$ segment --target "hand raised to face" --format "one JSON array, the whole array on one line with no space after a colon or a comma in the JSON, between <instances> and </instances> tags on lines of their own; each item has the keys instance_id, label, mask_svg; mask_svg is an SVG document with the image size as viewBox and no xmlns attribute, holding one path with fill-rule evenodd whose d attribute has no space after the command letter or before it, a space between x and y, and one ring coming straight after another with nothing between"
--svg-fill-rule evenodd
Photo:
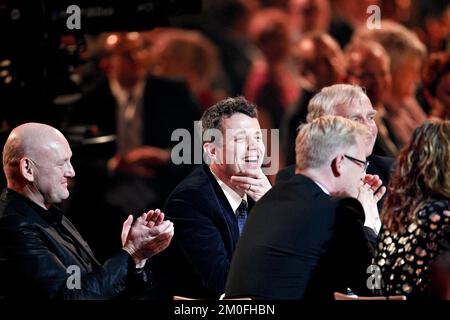
<instances>
[{"instance_id":1,"label":"hand raised to face","mask_svg":"<svg viewBox=\"0 0 450 320\"><path fill-rule=\"evenodd\" d=\"M237 188L243 191L250 197L255 201L257 201L272 187L268 179L264 174L260 168L254 170L249 169L240 172L240 175L231 176L230 180L233 185Z\"/></svg>"}]
</instances>

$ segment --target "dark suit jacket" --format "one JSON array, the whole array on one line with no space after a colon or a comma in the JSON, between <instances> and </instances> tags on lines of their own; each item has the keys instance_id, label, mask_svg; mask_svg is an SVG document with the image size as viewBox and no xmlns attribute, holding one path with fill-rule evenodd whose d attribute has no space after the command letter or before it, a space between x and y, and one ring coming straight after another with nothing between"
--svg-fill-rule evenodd
<instances>
[{"instance_id":1,"label":"dark suit jacket","mask_svg":"<svg viewBox=\"0 0 450 320\"><path fill-rule=\"evenodd\" d=\"M358 201L351 198L339 199L328 196L310 179L302 175L297 175L288 181L277 184L255 205L234 254L226 287L226 297L248 296L263 299L305 299L332 300L334 291L346 292L348 287L357 293L364 292L367 276L366 269L370 264L372 254L363 227L365 217L362 207Z\"/></svg>"},{"instance_id":2,"label":"dark suit jacket","mask_svg":"<svg viewBox=\"0 0 450 320\"><path fill-rule=\"evenodd\" d=\"M168 218L174 222L175 234L170 246L166 251L155 257L153 272L156 282L162 281L168 295L183 295L193 297L210 298L217 298L224 292L226 279L232 256L239 238L239 232L237 219L225 195L208 167L204 165L197 168L177 186L168 199L164 211ZM249 210L255 202L248 198Z\"/></svg>"},{"instance_id":3,"label":"dark suit jacket","mask_svg":"<svg viewBox=\"0 0 450 320\"><path fill-rule=\"evenodd\" d=\"M129 273L129 268L135 269L131 257L122 249L102 265L96 260L90 248L67 218L56 208L45 210L21 195L8 189L1 195L0 205L0 298L13 299L104 299L115 298L125 294L126 289L137 288L138 278L144 282L148 280L146 273L141 270L141 274L134 274L134 270ZM67 270L69 266L78 266L81 273L80 289L69 289L66 282L74 283L68 276L75 275L74 271Z\"/></svg>"}]
</instances>

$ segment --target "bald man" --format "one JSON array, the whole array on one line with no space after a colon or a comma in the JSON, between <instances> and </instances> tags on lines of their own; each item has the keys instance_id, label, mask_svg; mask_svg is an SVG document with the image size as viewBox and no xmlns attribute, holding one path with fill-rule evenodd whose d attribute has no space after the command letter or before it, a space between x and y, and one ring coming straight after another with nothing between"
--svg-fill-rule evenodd
<instances>
[{"instance_id":1,"label":"bald man","mask_svg":"<svg viewBox=\"0 0 450 320\"><path fill-rule=\"evenodd\" d=\"M70 222L55 205L60 203L69 197L68 181L76 175L70 161L72 154L69 144L61 132L47 125L36 123L28 123L15 128L8 137L3 150L3 164L7 182L7 188L3 193L0 200L0 298L13 299L23 298L42 299L105 299L127 297L137 294L140 289L144 289L149 280L147 272L144 268L147 259L163 250L168 246L173 235L173 224L169 221L164 221L164 215L160 210L146 212L134 221L131 214L124 223L121 236L123 248L102 265L97 261L88 245Z\"/></svg>"}]
</instances>

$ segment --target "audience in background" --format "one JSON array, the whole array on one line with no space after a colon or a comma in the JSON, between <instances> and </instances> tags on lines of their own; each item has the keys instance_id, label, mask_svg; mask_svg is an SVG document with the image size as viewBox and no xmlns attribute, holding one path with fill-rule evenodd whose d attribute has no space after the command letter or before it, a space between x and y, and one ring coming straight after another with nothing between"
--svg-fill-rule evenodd
<instances>
[{"instance_id":1,"label":"audience in background","mask_svg":"<svg viewBox=\"0 0 450 320\"><path fill-rule=\"evenodd\" d=\"M287 10L289 16L291 32L293 35L294 40L298 41L304 34L312 32L327 32L328 30L331 18L330 6L327 0L289 0Z\"/></svg>"},{"instance_id":2,"label":"audience in background","mask_svg":"<svg viewBox=\"0 0 450 320\"><path fill-rule=\"evenodd\" d=\"M450 119L450 51L437 53L431 55L425 64L422 77L425 99L426 97L428 103L431 107L431 117L445 120Z\"/></svg>"},{"instance_id":3,"label":"audience in background","mask_svg":"<svg viewBox=\"0 0 450 320\"><path fill-rule=\"evenodd\" d=\"M391 83L390 62L389 57L384 49L379 43L372 41L363 41L352 43L347 46L345 51L347 63L347 82L358 85L364 88L374 108L377 112L375 118L378 129L378 134L374 149L375 154L394 157L398 152L398 148L399 144L395 142L392 130L389 126L386 120L386 111L384 104L391 89Z\"/></svg>"},{"instance_id":4,"label":"audience in background","mask_svg":"<svg viewBox=\"0 0 450 320\"><path fill-rule=\"evenodd\" d=\"M364 26L357 30L353 40L358 41L374 40L380 43L384 47L390 58L390 67L392 79L392 85L390 93L385 102L385 106L387 113L386 119L392 129L393 134L395 138L401 146L408 143L415 128L421 125L426 119L426 114L419 104L416 98L416 90L420 82L422 65L426 55L426 48L416 35L405 27L397 23L391 21L381 20L382 29L368 29Z\"/></svg>"},{"instance_id":5,"label":"audience in background","mask_svg":"<svg viewBox=\"0 0 450 320\"><path fill-rule=\"evenodd\" d=\"M226 94L224 90L216 87L219 83L219 75L223 73L220 67L218 53L216 47L204 36L200 33L195 31L187 31L176 29L169 29L160 31L156 36L153 45L152 52L154 61L152 73L158 76L185 80L189 88L203 109L206 109L220 100L224 99Z\"/></svg>"},{"instance_id":6,"label":"audience in background","mask_svg":"<svg viewBox=\"0 0 450 320\"><path fill-rule=\"evenodd\" d=\"M245 97L258 105L261 128L266 129L279 128L284 114L288 111L292 104L299 96L298 84L296 77L291 68L291 36L289 30L288 17L283 11L276 9L265 9L256 13L252 18L250 25L250 38L259 49L262 54L260 58L255 60L248 75L244 92Z\"/></svg>"},{"instance_id":7,"label":"audience in background","mask_svg":"<svg viewBox=\"0 0 450 320\"><path fill-rule=\"evenodd\" d=\"M314 33L305 34L295 46L294 51L295 58L297 62L297 71L300 78L301 88L301 92L299 100L294 105L290 113L286 115L283 125L281 134L283 141L283 148L285 156L285 162L289 165L295 163L295 155L294 148L297 129L300 123L305 122L308 111L308 104L311 98L324 87L332 85L343 81L345 76L346 69L345 64L345 59L342 51L337 42L330 36L324 33Z\"/></svg>"},{"instance_id":8,"label":"audience in background","mask_svg":"<svg viewBox=\"0 0 450 320\"><path fill-rule=\"evenodd\" d=\"M118 239L111 236L99 236L95 231L100 225L107 224L106 232L114 234L120 230L121 222L130 212L141 212L149 207L162 207L169 193L191 170L191 164L176 165L171 162L171 150L178 142L171 139L174 129L185 129L194 137L194 122L200 118L201 112L185 81L148 75L146 71L148 65L143 36L137 32L118 34L109 34L104 41L108 55L103 57L102 64L106 74L97 83L82 94L82 98L74 108L70 122L75 125L94 128L99 136L114 137L111 153L102 154L85 163L78 177L73 201L68 208L69 215L80 225L80 231L85 231L93 237L89 241L94 247L98 247L99 256L105 258L112 253L119 244ZM87 218L75 213L72 217L71 212L81 212L93 219L89 224ZM88 208L76 208L82 203L93 204Z\"/></svg>"}]
</instances>

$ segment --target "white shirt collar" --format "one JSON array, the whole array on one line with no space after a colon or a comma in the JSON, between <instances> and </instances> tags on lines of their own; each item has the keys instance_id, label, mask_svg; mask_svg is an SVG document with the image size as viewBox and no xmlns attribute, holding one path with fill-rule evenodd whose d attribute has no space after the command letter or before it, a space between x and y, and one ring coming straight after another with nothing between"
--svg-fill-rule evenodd
<instances>
[{"instance_id":1,"label":"white shirt collar","mask_svg":"<svg viewBox=\"0 0 450 320\"><path fill-rule=\"evenodd\" d=\"M123 88L115 78L111 78L109 81L111 91L120 104L126 104L129 96L131 94L135 102L140 100L141 96L142 97L146 81L145 82L145 78L138 81L134 87L129 91Z\"/></svg>"},{"instance_id":2,"label":"white shirt collar","mask_svg":"<svg viewBox=\"0 0 450 320\"><path fill-rule=\"evenodd\" d=\"M322 185L317 181L313 180L321 189L322 191L328 195L330 195L329 191Z\"/></svg>"},{"instance_id":3,"label":"white shirt collar","mask_svg":"<svg viewBox=\"0 0 450 320\"><path fill-rule=\"evenodd\" d=\"M245 200L248 204L247 198L247 194L246 194L242 197L226 184L216 176L212 170L210 169L211 172L215 178L219 185L223 191L234 213L236 213L237 208L238 208L242 201L243 200Z\"/></svg>"}]
</instances>

